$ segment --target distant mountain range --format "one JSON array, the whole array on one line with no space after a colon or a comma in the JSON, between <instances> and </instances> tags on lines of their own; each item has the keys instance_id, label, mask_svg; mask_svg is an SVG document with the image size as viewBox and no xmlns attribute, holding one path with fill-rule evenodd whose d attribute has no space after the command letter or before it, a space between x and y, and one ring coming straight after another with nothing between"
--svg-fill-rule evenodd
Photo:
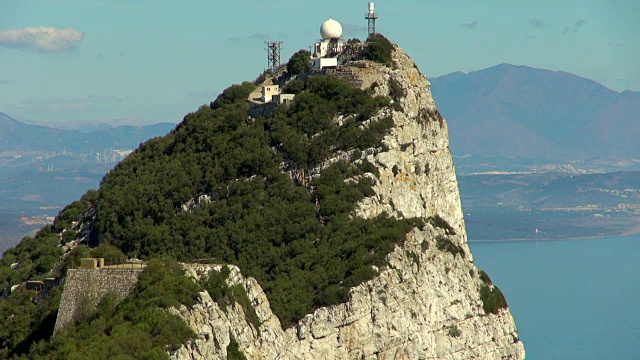
<instances>
[{"instance_id":1,"label":"distant mountain range","mask_svg":"<svg viewBox=\"0 0 640 360\"><path fill-rule=\"evenodd\" d=\"M37 125L27 124L17 120L4 113L0 112L0 152L11 151L57 151L66 150L74 152L81 152L108 149L136 149L140 143L145 141L152 137L164 135L176 126L168 122L138 127L129 125L114 127L105 126L90 132L85 132L77 130L66 130Z\"/></svg>"},{"instance_id":2,"label":"distant mountain range","mask_svg":"<svg viewBox=\"0 0 640 360\"><path fill-rule=\"evenodd\" d=\"M552 71L506 64L501 64L486 69L467 73L457 72L430 79L432 92L439 110L447 120L449 125L451 148L454 155L468 155L518 157L573 160L589 158L620 159L640 158L640 92L625 91L621 93L611 90L596 82L561 71Z\"/></svg>"}]
</instances>

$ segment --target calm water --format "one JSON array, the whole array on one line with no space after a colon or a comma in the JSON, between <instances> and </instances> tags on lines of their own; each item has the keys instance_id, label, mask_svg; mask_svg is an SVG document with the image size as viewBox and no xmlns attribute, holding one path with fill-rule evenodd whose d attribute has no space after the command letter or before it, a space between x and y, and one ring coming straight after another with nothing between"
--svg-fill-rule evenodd
<instances>
[{"instance_id":1,"label":"calm water","mask_svg":"<svg viewBox=\"0 0 640 360\"><path fill-rule=\"evenodd\" d=\"M496 242L488 243L470 242L476 265L486 271L494 282L505 294L526 350L528 360L549 359L575 360L602 359L640 359L640 235L586 240L535 242Z\"/></svg>"}]
</instances>

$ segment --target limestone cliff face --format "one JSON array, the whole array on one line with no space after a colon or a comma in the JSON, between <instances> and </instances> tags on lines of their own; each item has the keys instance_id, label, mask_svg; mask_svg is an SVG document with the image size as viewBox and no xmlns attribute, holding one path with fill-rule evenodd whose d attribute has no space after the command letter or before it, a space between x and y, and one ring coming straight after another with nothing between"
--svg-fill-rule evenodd
<instances>
[{"instance_id":1,"label":"limestone cliff face","mask_svg":"<svg viewBox=\"0 0 640 360\"><path fill-rule=\"evenodd\" d=\"M438 225L433 221L422 230L413 230L402 247L398 246L387 256L387 266L380 269L380 276L351 289L348 303L318 309L301 320L293 327L283 331L259 283L252 278L246 278L234 267L227 281L229 285L242 284L254 306L261 324L258 329L250 324L239 304L221 309L205 291L201 295L201 302L189 310L184 308L176 310L198 334L198 338L184 346L171 356L175 359L225 359L227 346L233 338L248 359L524 359L524 349L509 309L502 309L496 314L485 314L479 290L482 285L468 246L455 171L448 145L447 125L436 109L428 80L420 74L413 61L398 47L393 56L393 67L367 62L353 62L348 66L363 88L373 87L376 93L393 96L402 108L377 115L394 117L395 126L384 141L389 149L382 152L365 152L362 156L378 167L380 175L375 181L375 195L362 201L355 216L372 217L384 211L398 217L442 218L451 226ZM438 246L438 240L446 237L461 248L464 254L454 254ZM201 276L211 268L202 266L189 268L195 278ZM221 266L212 269L219 271Z\"/></svg>"}]
</instances>

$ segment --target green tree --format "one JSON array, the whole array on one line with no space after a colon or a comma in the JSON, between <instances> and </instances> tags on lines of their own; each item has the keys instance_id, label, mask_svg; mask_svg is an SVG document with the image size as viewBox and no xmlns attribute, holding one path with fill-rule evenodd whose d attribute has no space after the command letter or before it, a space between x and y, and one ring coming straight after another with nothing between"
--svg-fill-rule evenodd
<instances>
[{"instance_id":1,"label":"green tree","mask_svg":"<svg viewBox=\"0 0 640 360\"><path fill-rule=\"evenodd\" d=\"M305 86L305 82L299 79L295 79L293 80L289 81L284 87L282 91L283 93L292 94L298 94L304 90Z\"/></svg>"},{"instance_id":2,"label":"green tree","mask_svg":"<svg viewBox=\"0 0 640 360\"><path fill-rule=\"evenodd\" d=\"M306 50L300 50L293 54L289 60L287 64L287 69L290 74L295 75L306 72L311 70L311 64L310 60L311 58L311 53Z\"/></svg>"},{"instance_id":3,"label":"green tree","mask_svg":"<svg viewBox=\"0 0 640 360\"><path fill-rule=\"evenodd\" d=\"M387 38L380 34L371 34L368 39L365 48L365 57L370 60L375 61L387 65L391 65L392 60L391 56L393 49L393 45Z\"/></svg>"}]
</instances>

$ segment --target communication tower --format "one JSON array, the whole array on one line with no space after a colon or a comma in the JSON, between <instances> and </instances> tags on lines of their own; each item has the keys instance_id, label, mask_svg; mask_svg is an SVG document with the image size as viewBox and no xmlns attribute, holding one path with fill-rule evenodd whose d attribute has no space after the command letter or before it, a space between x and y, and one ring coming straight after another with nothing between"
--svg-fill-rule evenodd
<instances>
[{"instance_id":1,"label":"communication tower","mask_svg":"<svg viewBox=\"0 0 640 360\"><path fill-rule=\"evenodd\" d=\"M264 41L268 48L266 48L268 55L268 67L274 71L275 71L280 64L281 56L281 47L282 41Z\"/></svg>"},{"instance_id":2,"label":"communication tower","mask_svg":"<svg viewBox=\"0 0 640 360\"><path fill-rule=\"evenodd\" d=\"M369 1L368 6L368 11L365 15L365 19L369 20L368 21L368 36L371 36L372 34L376 34L376 20L378 19L378 15L379 14L374 11L374 3Z\"/></svg>"}]
</instances>

